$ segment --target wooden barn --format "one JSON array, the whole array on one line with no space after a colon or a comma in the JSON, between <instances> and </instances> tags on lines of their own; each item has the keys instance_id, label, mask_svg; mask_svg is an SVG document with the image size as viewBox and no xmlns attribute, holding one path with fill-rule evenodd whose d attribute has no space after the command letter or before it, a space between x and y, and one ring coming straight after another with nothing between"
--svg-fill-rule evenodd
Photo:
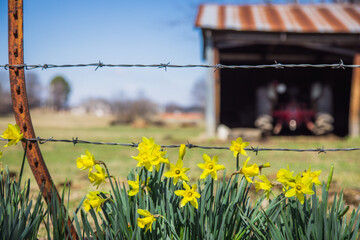
<instances>
[{"instance_id":1,"label":"wooden barn","mask_svg":"<svg viewBox=\"0 0 360 240\"><path fill-rule=\"evenodd\" d=\"M260 5L225 5L203 4L199 8L195 26L201 29L203 38L203 54L209 65L217 64L232 65L259 65L279 63L284 64L339 64L336 68L326 67L319 68L311 67L247 69L226 69L210 70L207 79L207 100L206 123L208 136L215 136L218 126L224 125L230 128L258 128L265 134L311 134L320 135L332 132L340 136L360 136L360 68L341 68L341 63L360 65L360 4L317 4L305 5L297 4L275 5L270 4Z\"/></svg>"}]
</instances>

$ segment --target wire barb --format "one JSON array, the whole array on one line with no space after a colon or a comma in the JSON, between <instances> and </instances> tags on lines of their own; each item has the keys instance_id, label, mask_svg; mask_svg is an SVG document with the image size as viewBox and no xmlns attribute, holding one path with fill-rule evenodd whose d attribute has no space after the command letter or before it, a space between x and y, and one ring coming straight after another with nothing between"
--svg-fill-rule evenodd
<instances>
[{"instance_id":1,"label":"wire barb","mask_svg":"<svg viewBox=\"0 0 360 240\"><path fill-rule=\"evenodd\" d=\"M255 151L256 157L258 155L259 151L259 146L258 146L255 148L251 147L251 149L254 153Z\"/></svg>"},{"instance_id":2,"label":"wire barb","mask_svg":"<svg viewBox=\"0 0 360 240\"><path fill-rule=\"evenodd\" d=\"M343 69L344 71L345 67L345 66L342 60L341 58L337 66L333 67L333 69Z\"/></svg>"},{"instance_id":3,"label":"wire barb","mask_svg":"<svg viewBox=\"0 0 360 240\"><path fill-rule=\"evenodd\" d=\"M327 154L325 153L327 153L325 150L324 146L321 146L323 147L318 149L318 154L323 153Z\"/></svg>"},{"instance_id":4,"label":"wire barb","mask_svg":"<svg viewBox=\"0 0 360 240\"><path fill-rule=\"evenodd\" d=\"M75 146L78 142L78 138L76 137L77 138L72 138L73 145Z\"/></svg>"},{"instance_id":5,"label":"wire barb","mask_svg":"<svg viewBox=\"0 0 360 240\"><path fill-rule=\"evenodd\" d=\"M278 69L284 69L283 65L282 64L277 62L276 60L275 62L275 66L276 64L275 68Z\"/></svg>"},{"instance_id":6,"label":"wire barb","mask_svg":"<svg viewBox=\"0 0 360 240\"><path fill-rule=\"evenodd\" d=\"M42 139L39 137L37 137L37 142L38 140L39 144L45 144L47 142L52 140L54 138L52 137L51 137L47 139Z\"/></svg>"},{"instance_id":7,"label":"wire barb","mask_svg":"<svg viewBox=\"0 0 360 240\"><path fill-rule=\"evenodd\" d=\"M99 69L97 68L100 68L104 66L104 64L99 60L97 67L96 66L95 71Z\"/></svg>"},{"instance_id":8,"label":"wire barb","mask_svg":"<svg viewBox=\"0 0 360 240\"><path fill-rule=\"evenodd\" d=\"M170 62L166 63L167 64L163 63L160 63L159 69L160 68L164 68L165 72L167 71L167 68L170 64Z\"/></svg>"},{"instance_id":9,"label":"wire barb","mask_svg":"<svg viewBox=\"0 0 360 240\"><path fill-rule=\"evenodd\" d=\"M43 65L41 70L47 69L49 67L47 66L49 65L45 64ZM26 66L26 70L28 70L27 65Z\"/></svg>"}]
</instances>

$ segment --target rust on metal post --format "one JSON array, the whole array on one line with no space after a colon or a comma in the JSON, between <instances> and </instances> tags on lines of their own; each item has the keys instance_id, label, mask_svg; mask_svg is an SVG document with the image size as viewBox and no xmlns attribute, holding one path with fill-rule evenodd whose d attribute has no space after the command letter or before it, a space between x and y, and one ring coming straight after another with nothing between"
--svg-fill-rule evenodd
<instances>
[{"instance_id":1,"label":"rust on metal post","mask_svg":"<svg viewBox=\"0 0 360 240\"><path fill-rule=\"evenodd\" d=\"M24 68L20 66L18 67L9 67L10 85L13 109L16 121L23 133L25 139L31 139L36 137L32 124L26 91ZM8 0L8 43L9 65L11 66L24 64L23 38L23 0ZM50 202L53 198L57 198L60 203L60 197L52 181L52 179L44 161L39 147L37 142L32 142L21 142L25 150L26 147L26 154L30 167L39 186L39 187L44 186L42 194L47 202ZM69 218L67 221L67 225L70 232L68 236L71 235L72 239L79 239Z\"/></svg>"}]
</instances>

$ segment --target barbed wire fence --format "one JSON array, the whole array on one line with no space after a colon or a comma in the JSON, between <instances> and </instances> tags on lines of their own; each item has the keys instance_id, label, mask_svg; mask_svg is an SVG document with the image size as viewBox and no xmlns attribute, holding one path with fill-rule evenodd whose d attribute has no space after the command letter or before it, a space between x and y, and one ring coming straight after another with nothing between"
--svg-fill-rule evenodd
<instances>
[{"instance_id":1,"label":"barbed wire fence","mask_svg":"<svg viewBox=\"0 0 360 240\"><path fill-rule=\"evenodd\" d=\"M104 67L115 68L155 68L167 70L169 68L204 68L217 70L220 69L258 69L273 68L277 69L294 68L328 68L337 69L356 68L360 68L360 65L348 64L344 64L341 58L338 63L326 64L311 64L307 63L295 64L283 64L276 61L272 64L252 65L230 65L218 64L214 65L198 64L177 65L168 63L150 64L107 64L100 61L96 63L61 64L30 64L10 65L8 64L0 65L0 69L7 70L14 68L23 68L26 70L40 69L42 70L54 68L71 68L90 67L94 67L94 71ZM49 142L60 143L85 144L101 145L120 146L137 148L140 143L128 143L108 142L81 140L77 138L67 139L55 139L52 137L46 138L36 137L38 138L27 139L23 139L23 141L37 142L40 144L44 144ZM319 153L336 152L360 151L360 147L344 148L326 148L323 146L319 148L298 149L292 148L265 148L257 146L258 147L249 147L244 149L253 152L257 155L259 152L266 151L300 152L315 152ZM225 150L230 150L229 147L217 146L207 146L192 144L187 142L186 147L189 149L194 148L210 150L210 149ZM162 148L177 148L181 145L161 145ZM0 141L9 141L6 139L0 138Z\"/></svg>"},{"instance_id":2,"label":"barbed wire fence","mask_svg":"<svg viewBox=\"0 0 360 240\"><path fill-rule=\"evenodd\" d=\"M24 138L23 141L37 142L40 144L44 144L49 142L60 143L71 143L75 146L77 144L86 144L99 145L118 146L138 148L139 143L129 143L109 142L91 141L85 140L81 140L77 138L67 139L54 139L53 137L45 138L38 137L36 138L32 138L28 139ZM253 147L243 148L247 151L253 152L257 154L263 151L272 151L295 152L316 152L318 153L337 152L346 151L344 152L353 151L359 151L360 149L355 147L351 148L326 148L323 146L320 148L296 149L297 148L265 148L257 146L258 147ZM192 144L189 141L185 144L188 149L196 148L201 149L212 150L210 149L219 150L230 150L230 147L216 146L207 146ZM159 145L163 148L178 148L182 145L178 144L171 145ZM6 139L0 138L0 141L9 141Z\"/></svg>"},{"instance_id":3,"label":"barbed wire fence","mask_svg":"<svg viewBox=\"0 0 360 240\"><path fill-rule=\"evenodd\" d=\"M23 68L27 70L39 69L44 70L44 69L59 68L72 68L89 67L93 67L97 70L102 67L117 68L156 68L165 69L165 71L169 68L212 68L216 70L219 69L254 69L273 68L277 69L292 68L331 68L335 69L356 68L360 68L360 65L348 64L344 64L341 58L338 63L326 64L311 64L307 63L297 64L283 64L276 61L274 64L250 65L230 65L218 64L214 65L198 64L193 64L179 65L167 63L151 64L106 64L100 61L97 63L90 63L68 64L31 64L9 65L10 64L0 65L3 70L7 70L11 68Z\"/></svg>"}]
</instances>

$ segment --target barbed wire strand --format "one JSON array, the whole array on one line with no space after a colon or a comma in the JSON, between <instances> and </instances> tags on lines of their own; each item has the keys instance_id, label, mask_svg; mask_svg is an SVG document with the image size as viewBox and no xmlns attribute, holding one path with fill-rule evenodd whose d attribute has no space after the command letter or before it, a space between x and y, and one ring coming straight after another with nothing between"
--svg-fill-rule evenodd
<instances>
[{"instance_id":1,"label":"barbed wire strand","mask_svg":"<svg viewBox=\"0 0 360 240\"><path fill-rule=\"evenodd\" d=\"M73 145L80 144L84 144L103 145L131 147L137 148L139 144L134 142L130 143L106 142L81 140L77 138L67 139L55 139L52 137L46 139L44 138L39 137L35 138L28 139L24 138L23 141L37 142L40 144L44 144L48 142L63 143L72 143ZM258 146L256 147L243 148L247 151L251 151L257 154L262 151L276 151L299 152L310 152L325 153L329 152L350 151L359 151L360 149L355 147L351 148L324 148L324 145L320 148L299 149L291 148L263 148ZM205 146L192 144L187 141L186 147L190 149L192 148L196 148L210 150L210 149L223 150L230 150L229 147L215 146ZM161 145L162 148L179 148L181 144L175 144L173 145ZM6 139L0 138L0 141L9 141Z\"/></svg>"},{"instance_id":2,"label":"barbed wire strand","mask_svg":"<svg viewBox=\"0 0 360 240\"><path fill-rule=\"evenodd\" d=\"M100 61L97 63L90 63L86 64L82 63L78 64L27 64L11 65L7 64L3 65L0 65L4 70L8 70L12 68L23 68L27 70L39 69L43 70L53 68L63 68L86 67L95 67L94 71L100 68L105 67L132 68L156 68L165 69L165 71L169 68L212 68L216 70L219 69L251 69L274 68L278 69L291 68L331 68L335 69L356 68L360 68L360 65L348 64L344 64L341 59L338 63L328 64L311 64L307 63L297 64L283 64L276 61L274 64L250 65L231 65L217 64L215 65L197 64L177 65L168 63L150 64L106 64Z\"/></svg>"}]
</instances>

